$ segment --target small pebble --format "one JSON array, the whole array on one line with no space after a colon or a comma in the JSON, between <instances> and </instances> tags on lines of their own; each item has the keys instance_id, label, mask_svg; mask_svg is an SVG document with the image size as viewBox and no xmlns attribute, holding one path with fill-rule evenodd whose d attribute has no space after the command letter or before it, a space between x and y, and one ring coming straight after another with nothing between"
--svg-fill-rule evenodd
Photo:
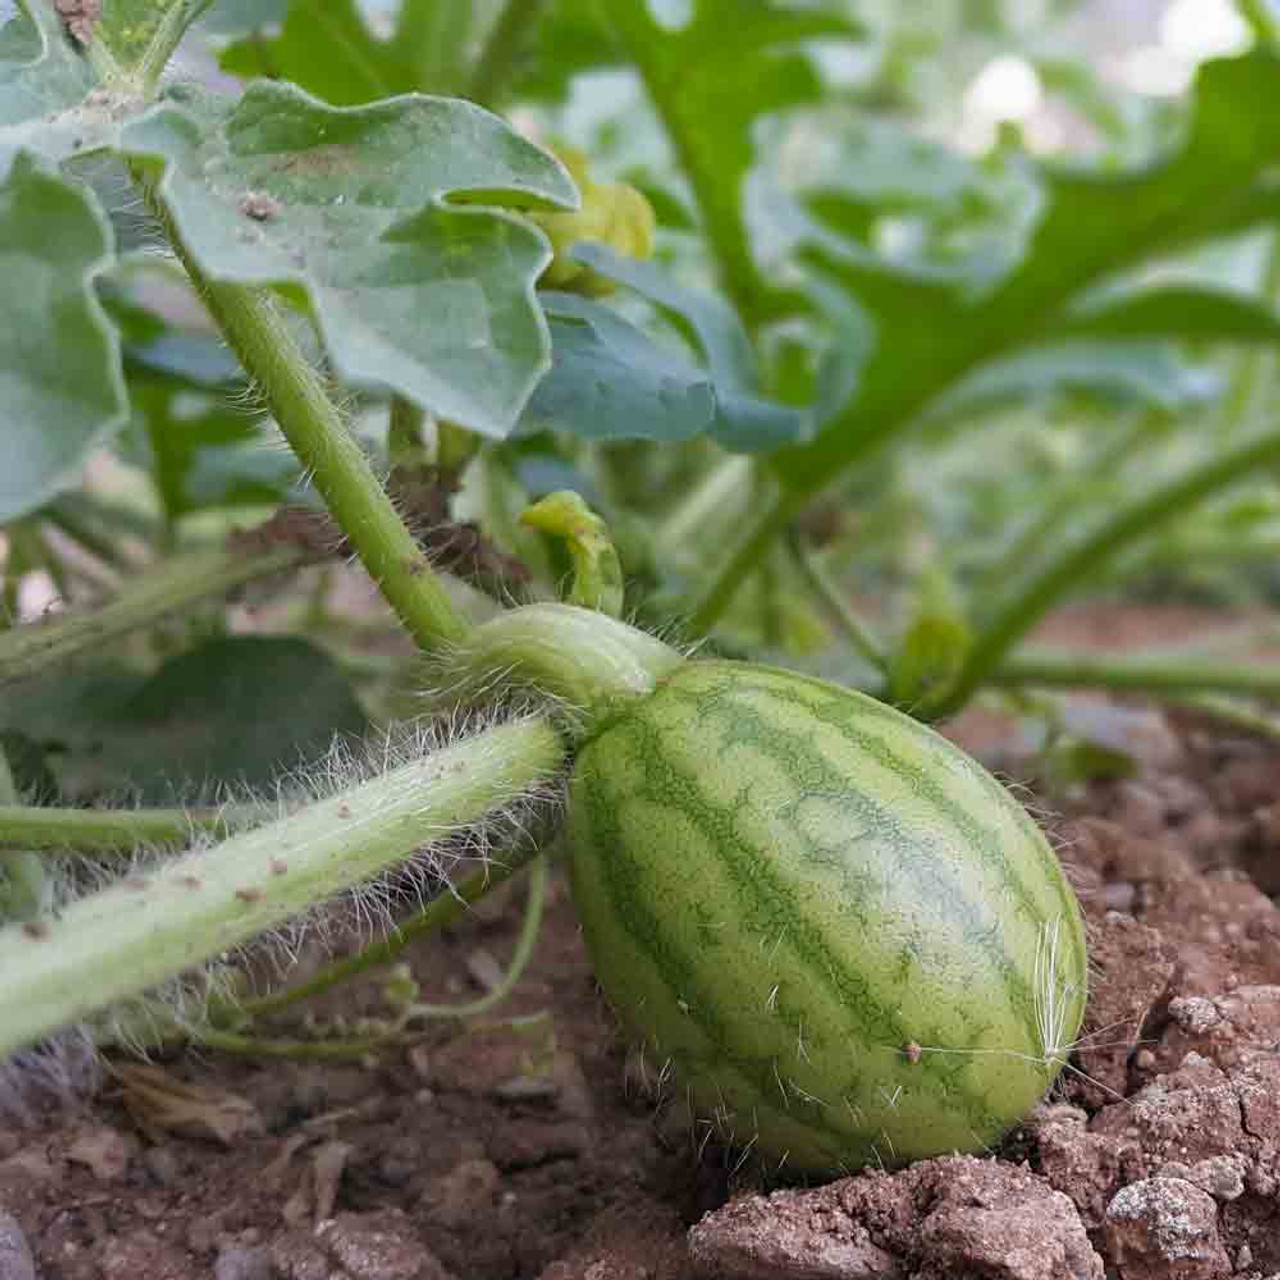
<instances>
[{"instance_id":1,"label":"small pebble","mask_svg":"<svg viewBox=\"0 0 1280 1280\"><path fill-rule=\"evenodd\" d=\"M176 1153L169 1147L157 1146L148 1149L141 1159L152 1179L160 1186L171 1186L182 1176L182 1164Z\"/></svg>"},{"instance_id":2,"label":"small pebble","mask_svg":"<svg viewBox=\"0 0 1280 1280\"><path fill-rule=\"evenodd\" d=\"M495 1096L508 1101L548 1101L558 1097L560 1088L557 1082L545 1076L534 1076L524 1075L499 1083L493 1090Z\"/></svg>"},{"instance_id":3,"label":"small pebble","mask_svg":"<svg viewBox=\"0 0 1280 1280\"><path fill-rule=\"evenodd\" d=\"M503 969L492 953L483 948L476 948L466 958L465 963L469 976L483 991L492 991L502 984L505 976Z\"/></svg>"},{"instance_id":4,"label":"small pebble","mask_svg":"<svg viewBox=\"0 0 1280 1280\"><path fill-rule=\"evenodd\" d=\"M245 1248L241 1246L229 1246L222 1249L217 1258L214 1269L214 1280L271 1280L272 1266L269 1250L262 1248Z\"/></svg>"},{"instance_id":5,"label":"small pebble","mask_svg":"<svg viewBox=\"0 0 1280 1280\"><path fill-rule=\"evenodd\" d=\"M22 1228L11 1214L0 1209L0 1280L37 1280L34 1258Z\"/></svg>"},{"instance_id":6,"label":"small pebble","mask_svg":"<svg viewBox=\"0 0 1280 1280\"><path fill-rule=\"evenodd\" d=\"M1107 910L1132 916L1137 894L1136 886L1130 882L1113 882L1105 885L1103 892L1103 902Z\"/></svg>"}]
</instances>

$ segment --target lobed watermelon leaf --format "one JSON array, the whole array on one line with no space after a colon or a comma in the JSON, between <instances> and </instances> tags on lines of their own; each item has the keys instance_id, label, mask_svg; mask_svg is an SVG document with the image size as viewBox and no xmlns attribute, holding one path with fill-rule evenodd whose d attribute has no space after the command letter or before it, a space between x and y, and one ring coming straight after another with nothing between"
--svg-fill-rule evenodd
<instances>
[{"instance_id":1,"label":"lobed watermelon leaf","mask_svg":"<svg viewBox=\"0 0 1280 1280\"><path fill-rule=\"evenodd\" d=\"M1144 168L1126 172L1044 171L1043 211L1019 264L991 285L877 258L860 245L862 226L842 225L840 201L826 206L833 233L814 240L802 254L808 265L839 287L864 313L874 334L851 397L811 444L783 452L776 463L785 482L800 492L813 491L841 469L869 453L971 376L990 378L1001 361L1031 358L1069 338L1183 337L1204 340L1274 341L1276 318L1264 308L1205 290L1144 293L1140 287L1092 312L1082 305L1090 290L1153 257L1253 226L1280 212L1280 188L1266 170L1280 159L1280 117L1252 109L1280 76L1280 56L1261 48L1243 56L1206 63L1198 74L1187 128L1177 148ZM1189 305L1175 313L1163 305L1173 300Z\"/></svg>"},{"instance_id":2,"label":"lobed watermelon leaf","mask_svg":"<svg viewBox=\"0 0 1280 1280\"><path fill-rule=\"evenodd\" d=\"M554 427L591 440L648 440L678 442L707 435L732 452L768 451L795 437L800 416L795 410L743 393L679 355L674 347L660 345L609 307L571 294L543 293L542 299L553 333L554 359L552 370L535 390L521 423L528 432Z\"/></svg>"},{"instance_id":3,"label":"lobed watermelon leaf","mask_svg":"<svg viewBox=\"0 0 1280 1280\"><path fill-rule=\"evenodd\" d=\"M0 255L5 285L0 297L0 448L6 463L0 470L0 524L33 511L60 489L75 482L86 454L124 424L128 409L118 338L94 292L93 281L110 261L113 249L109 226L100 208L81 184L63 178L27 153L18 153L0 187Z\"/></svg>"},{"instance_id":4,"label":"lobed watermelon leaf","mask_svg":"<svg viewBox=\"0 0 1280 1280\"><path fill-rule=\"evenodd\" d=\"M276 287L310 309L337 372L350 383L387 387L429 410L489 436L506 435L550 360L546 323L533 297L533 284L551 256L540 232L498 205L571 207L577 195L564 169L497 118L464 101L407 96L362 107L331 108L290 85L254 83L229 113L219 102L192 94L160 107L125 130L121 147L163 177L162 196L192 257L211 279Z\"/></svg>"},{"instance_id":5,"label":"lobed watermelon leaf","mask_svg":"<svg viewBox=\"0 0 1280 1280\"><path fill-rule=\"evenodd\" d=\"M718 261L722 284L749 325L766 310L766 289L754 260L742 205L742 187L756 155L752 129L757 117L812 101L818 94L821 81L809 57L796 47L809 40L850 40L861 29L847 19L819 9L796 10L770 0L695 0L690 21L674 30L658 21L645 3L607 5L608 20L626 55L639 73L665 127L685 175L694 190L708 242Z\"/></svg>"},{"instance_id":6,"label":"lobed watermelon leaf","mask_svg":"<svg viewBox=\"0 0 1280 1280\"><path fill-rule=\"evenodd\" d=\"M460 93L466 86L475 21L472 0L402 0L394 29L385 37L373 32L356 0L291 0L278 35L270 37L257 33L233 42L220 55L221 68L243 78L266 77L288 81L333 105L354 105L417 90L443 94Z\"/></svg>"},{"instance_id":7,"label":"lobed watermelon leaf","mask_svg":"<svg viewBox=\"0 0 1280 1280\"><path fill-rule=\"evenodd\" d=\"M87 63L70 47L58 18L49 6L39 5L28 11L22 8L0 28L0 179L4 176L15 155L24 148L57 160L115 135L108 113L83 109L83 103L95 80Z\"/></svg>"}]
</instances>

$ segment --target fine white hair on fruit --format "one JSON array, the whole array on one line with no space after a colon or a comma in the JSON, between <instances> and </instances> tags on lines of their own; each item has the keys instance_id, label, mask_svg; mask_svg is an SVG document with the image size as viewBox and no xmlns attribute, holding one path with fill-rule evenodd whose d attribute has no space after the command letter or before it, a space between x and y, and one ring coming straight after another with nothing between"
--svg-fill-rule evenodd
<instances>
[{"instance_id":1,"label":"fine white hair on fruit","mask_svg":"<svg viewBox=\"0 0 1280 1280\"><path fill-rule=\"evenodd\" d=\"M1069 1051L1068 1025L1078 992L1074 984L1063 981L1060 956L1061 918L1057 917L1042 925L1038 936L1033 976L1036 1007L1036 1019L1042 1057L1045 1063L1064 1062Z\"/></svg>"}]
</instances>

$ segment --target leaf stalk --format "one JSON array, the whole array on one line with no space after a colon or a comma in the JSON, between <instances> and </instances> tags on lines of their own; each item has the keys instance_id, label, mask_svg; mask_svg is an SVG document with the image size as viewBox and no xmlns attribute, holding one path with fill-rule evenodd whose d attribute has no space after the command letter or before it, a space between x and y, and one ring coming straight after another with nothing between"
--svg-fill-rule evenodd
<instances>
[{"instance_id":1,"label":"leaf stalk","mask_svg":"<svg viewBox=\"0 0 1280 1280\"><path fill-rule=\"evenodd\" d=\"M424 552L397 513L319 372L311 365L282 306L268 290L214 281L201 270L163 199L162 183L136 163L134 167L149 206L163 225L170 242L213 317L250 377L261 387L277 423L384 597L424 652L461 639L468 630Z\"/></svg>"}]
</instances>

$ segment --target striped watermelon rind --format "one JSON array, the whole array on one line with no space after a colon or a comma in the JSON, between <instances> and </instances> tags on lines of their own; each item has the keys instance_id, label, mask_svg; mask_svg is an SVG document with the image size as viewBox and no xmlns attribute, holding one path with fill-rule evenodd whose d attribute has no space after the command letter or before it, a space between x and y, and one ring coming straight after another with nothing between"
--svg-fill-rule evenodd
<instances>
[{"instance_id":1,"label":"striped watermelon rind","mask_svg":"<svg viewBox=\"0 0 1280 1280\"><path fill-rule=\"evenodd\" d=\"M932 730L865 695L791 672L732 662L692 661L600 725L579 748L570 787L573 894L600 985L654 1064L726 1140L793 1170L830 1172L987 1147L1028 1114L1054 1080L1082 1023L1087 981L1085 938L1079 907L1052 849L1029 815L980 765Z\"/></svg>"}]
</instances>

